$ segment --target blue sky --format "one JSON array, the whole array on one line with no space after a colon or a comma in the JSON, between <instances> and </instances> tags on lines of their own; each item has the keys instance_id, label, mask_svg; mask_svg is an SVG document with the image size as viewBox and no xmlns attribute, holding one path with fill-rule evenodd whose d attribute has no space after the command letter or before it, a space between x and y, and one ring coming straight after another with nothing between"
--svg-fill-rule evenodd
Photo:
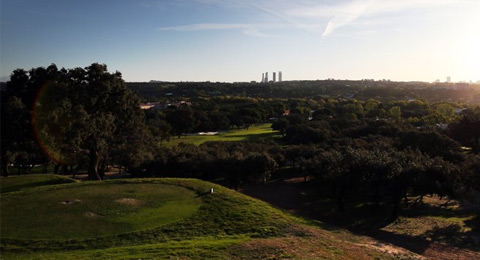
<instances>
[{"instance_id":1,"label":"blue sky","mask_svg":"<svg viewBox=\"0 0 480 260\"><path fill-rule=\"evenodd\" d=\"M106 63L111 71L119 70L126 81L243 81L260 80L262 72L282 71L284 80L347 79L387 79L405 81L424 81L445 80L448 75L455 81L480 81L480 1L474 0L221 0L1 0L1 42L0 77L8 76L16 68L29 69L54 63L61 68L85 67L94 62Z\"/></svg>"}]
</instances>

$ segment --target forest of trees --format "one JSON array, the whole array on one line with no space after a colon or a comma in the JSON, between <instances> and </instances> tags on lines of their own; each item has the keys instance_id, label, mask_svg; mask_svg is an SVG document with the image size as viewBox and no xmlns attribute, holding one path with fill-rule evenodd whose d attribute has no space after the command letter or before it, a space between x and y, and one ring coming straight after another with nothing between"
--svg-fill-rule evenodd
<instances>
[{"instance_id":1,"label":"forest of trees","mask_svg":"<svg viewBox=\"0 0 480 260\"><path fill-rule=\"evenodd\" d=\"M314 81L288 81L271 83L243 83L199 82L133 82L127 83L127 87L131 89L146 101L157 101L168 96L188 98L197 97L226 96L238 96L258 98L309 98L322 96L327 97L353 97L359 100L377 99L383 102L416 99L437 103L446 101L476 104L480 103L480 84L456 83L440 83L380 81L366 80L357 81L347 80L318 80Z\"/></svg>"},{"instance_id":2,"label":"forest of trees","mask_svg":"<svg viewBox=\"0 0 480 260\"><path fill-rule=\"evenodd\" d=\"M464 90L434 90L425 83L406 83L361 81L283 82L279 84L161 83L125 83L119 72L109 73L105 64L93 64L85 68L59 69L53 64L28 71L19 69L14 71L1 93L1 152L2 176L8 176L14 167L17 173L28 173L33 167L54 165L56 173L87 172L90 179L102 179L109 166L121 167L136 177L185 177L209 180L223 180L226 185L236 189L247 183L264 183L273 178L284 178L293 174L300 174L322 189L328 189L340 212L345 210L345 201L354 196L362 198L374 209L380 204L391 205L391 219L397 218L400 202L409 203L407 195L436 194L453 198L473 191L480 192L480 110L478 85ZM268 122L283 136L280 140L267 139L254 142L208 142L199 146L182 144L168 149L164 144L172 138L179 138L193 132L248 128L253 125ZM140 100L169 105L144 110L140 109ZM427 88L414 88L419 85Z\"/></svg>"}]
</instances>

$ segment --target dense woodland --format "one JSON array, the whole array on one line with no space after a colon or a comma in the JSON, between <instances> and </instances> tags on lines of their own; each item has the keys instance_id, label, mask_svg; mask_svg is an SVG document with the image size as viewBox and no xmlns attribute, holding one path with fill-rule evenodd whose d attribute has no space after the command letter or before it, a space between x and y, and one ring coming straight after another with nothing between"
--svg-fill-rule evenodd
<instances>
[{"instance_id":1,"label":"dense woodland","mask_svg":"<svg viewBox=\"0 0 480 260\"><path fill-rule=\"evenodd\" d=\"M119 72L110 73L105 65L93 64L85 68L59 69L54 64L45 68L41 67L30 70L15 70L1 92L1 158L3 177L15 173L28 174L33 167L54 165L55 172L70 174L87 171L90 179L103 179L106 171L114 165L136 177L185 177L221 181L234 190L248 183L264 183L273 178L284 178L291 175L300 174L322 189L327 189L339 212L345 211L346 201L354 196L362 198L373 210L380 205L389 205L392 220L397 217L401 202L409 204L408 195L423 196L431 193L452 198L480 193L480 85L461 84L375 81L342 81L338 80L268 83L124 83ZM173 138L181 138L193 132L239 129L266 122L272 123L272 128L279 131L283 138L251 142L208 142L198 146L182 144L168 149L164 144ZM151 109L139 109L142 102L155 102Z\"/></svg>"}]
</instances>

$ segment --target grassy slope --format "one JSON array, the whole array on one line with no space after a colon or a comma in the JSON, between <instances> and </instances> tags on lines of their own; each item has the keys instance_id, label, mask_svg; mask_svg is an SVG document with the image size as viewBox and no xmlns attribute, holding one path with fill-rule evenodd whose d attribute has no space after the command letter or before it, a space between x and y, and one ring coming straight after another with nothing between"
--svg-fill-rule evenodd
<instances>
[{"instance_id":1,"label":"grassy slope","mask_svg":"<svg viewBox=\"0 0 480 260\"><path fill-rule=\"evenodd\" d=\"M16 191L26 188L55 184L72 183L76 181L66 176L55 175L53 174L30 174L32 175L12 176L5 178L0 178L0 189L1 193Z\"/></svg>"},{"instance_id":2,"label":"grassy slope","mask_svg":"<svg viewBox=\"0 0 480 260\"><path fill-rule=\"evenodd\" d=\"M248 129L232 130L225 132L223 132L213 136L190 135L186 137L177 138L173 138L168 142L164 142L163 145L170 147L175 146L181 143L199 145L205 142L212 141L235 141L256 140L268 138L277 138L281 137L278 131L273 131L271 128L271 124L254 125Z\"/></svg>"},{"instance_id":3,"label":"grassy slope","mask_svg":"<svg viewBox=\"0 0 480 260\"><path fill-rule=\"evenodd\" d=\"M480 208L476 205L468 205L455 200L442 199L436 196L424 197L422 204L414 207L405 208L399 218L394 222L380 229L381 230L400 237L413 238L421 238L430 241L436 241L462 248L465 248L480 252L480 229Z\"/></svg>"},{"instance_id":4,"label":"grassy slope","mask_svg":"<svg viewBox=\"0 0 480 260\"><path fill-rule=\"evenodd\" d=\"M96 190L104 185L123 186L136 185L140 187L151 185L182 187L195 193L200 201L198 210L191 215L175 221L145 230L135 231L92 238L77 237L48 239L17 239L5 237L2 231L1 251L3 259L69 259L114 258L129 259L148 258L171 259L252 259L285 258L312 259L394 259L398 257L406 259L415 257L397 249L391 250L367 238L355 236L341 230L326 230L291 216L260 201L211 183L189 179L134 179L59 185L33 188L23 191L9 193L5 195L6 199L26 196L30 194L36 194L41 198L45 193L55 197L56 191L76 188ZM19 203L8 205L20 209L24 206ZM133 222L149 221L140 217ZM10 224L3 222L3 210L2 212L2 228ZM214 194L207 193L213 186Z\"/></svg>"}]
</instances>

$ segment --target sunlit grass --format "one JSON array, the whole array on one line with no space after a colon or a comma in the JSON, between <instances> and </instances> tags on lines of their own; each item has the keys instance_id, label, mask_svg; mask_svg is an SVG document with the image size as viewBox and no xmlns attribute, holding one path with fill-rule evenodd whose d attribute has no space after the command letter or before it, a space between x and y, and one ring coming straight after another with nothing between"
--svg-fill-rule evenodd
<instances>
[{"instance_id":1,"label":"sunlit grass","mask_svg":"<svg viewBox=\"0 0 480 260\"><path fill-rule=\"evenodd\" d=\"M221 132L216 135L209 136L201 135L188 135L185 137L178 138L173 136L168 142L163 142L162 146L163 145L169 147L175 146L181 143L199 145L205 142L212 141L242 141L268 139L280 138L281 136L278 131L272 131L271 124L267 123L267 124L256 125L252 126L248 129L230 130L225 132Z\"/></svg>"}]
</instances>

